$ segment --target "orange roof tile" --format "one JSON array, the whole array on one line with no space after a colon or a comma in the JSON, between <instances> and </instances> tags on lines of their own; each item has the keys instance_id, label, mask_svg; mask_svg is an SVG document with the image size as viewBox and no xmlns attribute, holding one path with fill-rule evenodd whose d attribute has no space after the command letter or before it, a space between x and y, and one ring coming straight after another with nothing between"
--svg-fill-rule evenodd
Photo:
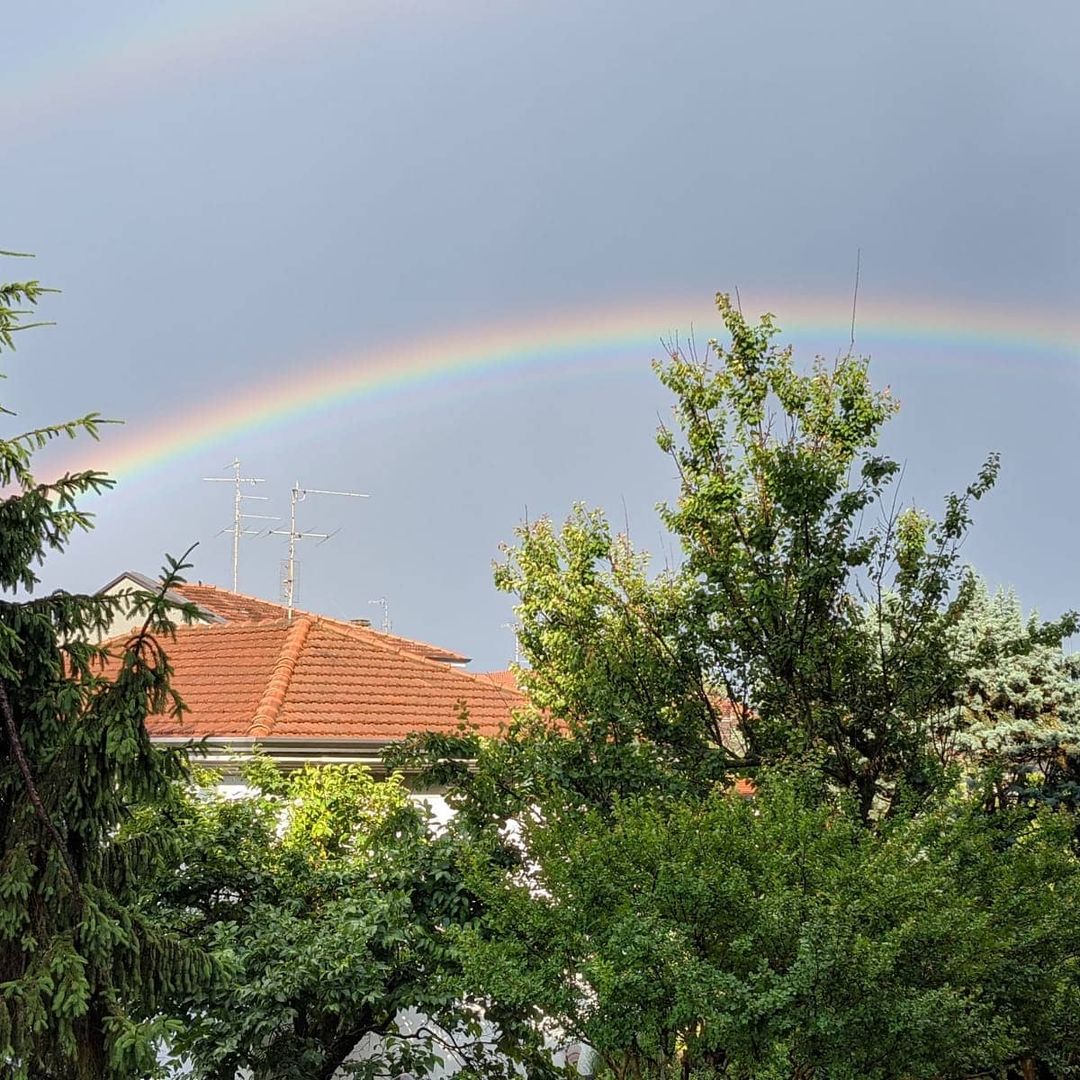
<instances>
[{"instance_id":1,"label":"orange roof tile","mask_svg":"<svg viewBox=\"0 0 1080 1080\"><path fill-rule=\"evenodd\" d=\"M172 593L229 622L252 621L267 619L285 619L288 609L283 605L203 583L185 583L174 588ZM342 620L327 619L372 635L402 650L445 663L467 663L469 658L461 654L436 646ZM312 615L308 612L296 612L300 614Z\"/></svg>"},{"instance_id":2,"label":"orange roof tile","mask_svg":"<svg viewBox=\"0 0 1080 1080\"><path fill-rule=\"evenodd\" d=\"M458 725L462 708L467 708L469 721L485 734L494 735L511 720L511 712L526 702L521 693L391 646L374 632L362 632L349 624L302 615L289 622L269 620L180 628L166 647L174 672L173 685L189 707L181 719L159 715L147 719L147 729L153 737L230 738L345 739L376 742L393 741L420 730L451 731Z\"/></svg>"},{"instance_id":3,"label":"orange roof tile","mask_svg":"<svg viewBox=\"0 0 1080 1080\"><path fill-rule=\"evenodd\" d=\"M286 608L282 605L227 590L216 586L186 582L173 588L171 592L228 621L252 621L285 617Z\"/></svg>"},{"instance_id":4,"label":"orange roof tile","mask_svg":"<svg viewBox=\"0 0 1080 1080\"><path fill-rule=\"evenodd\" d=\"M519 690L517 674L511 670L499 670L489 672L475 673L475 677L485 679L499 686L515 690Z\"/></svg>"}]
</instances>

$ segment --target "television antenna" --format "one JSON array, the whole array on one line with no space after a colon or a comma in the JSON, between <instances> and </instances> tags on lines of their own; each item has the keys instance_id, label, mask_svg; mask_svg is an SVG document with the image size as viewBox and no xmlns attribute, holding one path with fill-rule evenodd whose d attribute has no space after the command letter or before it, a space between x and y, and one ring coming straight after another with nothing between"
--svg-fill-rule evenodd
<instances>
[{"instance_id":1,"label":"television antenna","mask_svg":"<svg viewBox=\"0 0 1080 1080\"><path fill-rule=\"evenodd\" d=\"M389 611L389 602L387 598L383 597L378 599L368 600L369 605L377 605L381 607L382 611L381 630L385 633L389 633L392 627Z\"/></svg>"},{"instance_id":2,"label":"television antenna","mask_svg":"<svg viewBox=\"0 0 1080 1080\"><path fill-rule=\"evenodd\" d=\"M221 482L234 484L234 508L233 525L220 531L217 535L228 532L233 536L232 569L232 592L238 592L238 573L240 538L246 535L257 535L261 530L244 528L244 520L278 520L273 515L247 514L243 512L243 500L268 501L268 497L244 493L243 485L255 485L266 481L261 478L245 477L241 475L241 463L237 457L228 466L235 474L231 477L203 477L203 482Z\"/></svg>"},{"instance_id":3,"label":"television antenna","mask_svg":"<svg viewBox=\"0 0 1080 1080\"><path fill-rule=\"evenodd\" d=\"M298 530L296 521L297 505L311 495L321 495L342 497L369 498L369 494L325 489L306 489L301 487L298 481L293 484L290 495L290 525L288 530L280 529L270 529L269 534L288 536L288 552L282 582L283 599L287 608L287 621L291 621L294 605L296 577L296 545L299 540L308 539L316 539L320 544L333 537L339 530L328 533Z\"/></svg>"}]
</instances>

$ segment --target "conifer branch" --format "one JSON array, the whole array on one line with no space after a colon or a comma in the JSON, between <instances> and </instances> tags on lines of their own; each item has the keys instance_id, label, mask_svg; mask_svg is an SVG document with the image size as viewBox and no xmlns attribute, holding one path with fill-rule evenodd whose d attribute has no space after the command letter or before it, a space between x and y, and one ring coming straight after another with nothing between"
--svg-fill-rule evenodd
<instances>
[{"instance_id":1,"label":"conifer branch","mask_svg":"<svg viewBox=\"0 0 1080 1080\"><path fill-rule=\"evenodd\" d=\"M71 884L73 896L78 908L82 908L82 894L76 870L69 850L66 843L47 812L36 785L18 730L9 698L2 680L0 680L0 711L16 762L22 775L28 796L37 816L52 839L61 857Z\"/></svg>"}]
</instances>

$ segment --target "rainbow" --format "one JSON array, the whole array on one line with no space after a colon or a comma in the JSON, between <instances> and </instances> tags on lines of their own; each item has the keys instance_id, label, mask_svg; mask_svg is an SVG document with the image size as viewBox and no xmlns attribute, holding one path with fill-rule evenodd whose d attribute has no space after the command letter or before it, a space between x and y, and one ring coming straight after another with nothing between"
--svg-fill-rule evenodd
<instances>
[{"instance_id":1,"label":"rainbow","mask_svg":"<svg viewBox=\"0 0 1080 1080\"><path fill-rule=\"evenodd\" d=\"M233 452L239 439L326 414L340 415L371 402L412 394L467 393L481 385L524 379L557 379L638 369L660 351L660 338L696 329L699 339L719 331L719 322L706 303L650 300L553 312L515 321L457 330L403 344L348 349L306 361L254 388L239 385L198 406L104 432L102 445L84 445L62 459L61 468L102 467L124 480L145 476L206 449L220 446ZM319 0L303 6L289 0L191 0L180 16L149 7L138 22L104 35L95 52L85 53L82 40L29 69L6 68L3 82L9 142L13 129L32 132L49 113L84 110L140 85L157 85L213 69L230 70L238 64L332 40L345 29L362 29L415 14L410 0ZM865 352L880 347L944 351L985 360L1005 356L1029 363L1039 357L1060 370L1080 352L1080 323L1026 308L894 299L859 302L858 343ZM770 307L777 313L786 338L836 352L848 342L850 309L844 298L802 294L745 304L748 311ZM442 2L436 6L452 17L457 7Z\"/></svg>"},{"instance_id":2,"label":"rainbow","mask_svg":"<svg viewBox=\"0 0 1080 1080\"><path fill-rule=\"evenodd\" d=\"M61 469L102 468L125 481L141 477L218 445L232 454L244 438L394 398L425 394L464 395L495 383L513 387L515 381L569 379L601 375L610 378L645 370L649 360L663 352L662 341L693 333L698 341L720 334L719 317L705 305L674 301L666 303L625 303L608 308L559 311L515 322L463 329L391 347L348 350L304 364L253 389L249 382L203 403L116 430L106 428L101 445L81 443L79 453L62 462ZM999 305L961 308L906 301L859 304L856 351L865 352L885 346L977 355L980 363L994 356L1046 361L1052 370L1073 371L1064 361L1080 357L1080 325ZM779 314L782 341L806 342L832 355L846 350L850 331L850 311L843 313L843 302L801 296L771 305Z\"/></svg>"},{"instance_id":3,"label":"rainbow","mask_svg":"<svg viewBox=\"0 0 1080 1080\"><path fill-rule=\"evenodd\" d=\"M343 34L414 15L416 6L406 0L319 0L301 5L292 0L189 0L179 12L148 6L129 22L117 28L104 30L98 40L88 43L81 37L22 68L7 64L0 86L5 102L5 139L32 134L46 121L99 108L140 88L152 88L203 77L214 71L231 71L242 65L284 55L291 57Z\"/></svg>"}]
</instances>

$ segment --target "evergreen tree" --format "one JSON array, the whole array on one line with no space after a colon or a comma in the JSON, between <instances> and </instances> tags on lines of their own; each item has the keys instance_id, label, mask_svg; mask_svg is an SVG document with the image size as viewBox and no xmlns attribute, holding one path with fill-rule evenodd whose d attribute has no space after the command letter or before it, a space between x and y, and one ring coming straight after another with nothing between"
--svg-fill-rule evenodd
<instances>
[{"instance_id":1,"label":"evergreen tree","mask_svg":"<svg viewBox=\"0 0 1080 1080\"><path fill-rule=\"evenodd\" d=\"M97 471L70 472L50 482L38 481L31 466L34 453L60 437L97 436L102 419L93 412L74 420L0 437L0 646L0 1071L14 1080L87 1080L156 1075L158 1045L171 1029L155 1015L158 996L179 984L194 984L206 975L207 963L168 934L153 929L136 915L130 901L134 884L159 858L158 846L124 832L134 805L167 802L187 763L183 752L153 748L144 727L146 715L181 706L169 687L169 665L159 640L170 628L166 588L177 581L183 562L170 559L161 592L108 597L63 593L36 595L37 567L48 553L63 552L74 534L91 526L91 515L77 506L79 497L106 491L113 482ZM15 333L31 326L24 318L47 290L31 280L0 285L0 349L13 349ZM120 612L137 612L144 620L141 630L114 649L99 644Z\"/></svg>"},{"instance_id":2,"label":"evergreen tree","mask_svg":"<svg viewBox=\"0 0 1080 1080\"><path fill-rule=\"evenodd\" d=\"M978 580L967 608L954 631L954 649L964 676L952 706L943 713L936 731L943 760L963 760L973 778L981 775L988 809L1016 803L1064 803L1075 807L1080 790L1077 752L1080 748L1080 656L1064 652L1062 641L1077 630L1077 618L1070 614L1055 622L1041 623L1035 613L1025 617L1019 598L1010 590L991 592Z\"/></svg>"}]
</instances>

